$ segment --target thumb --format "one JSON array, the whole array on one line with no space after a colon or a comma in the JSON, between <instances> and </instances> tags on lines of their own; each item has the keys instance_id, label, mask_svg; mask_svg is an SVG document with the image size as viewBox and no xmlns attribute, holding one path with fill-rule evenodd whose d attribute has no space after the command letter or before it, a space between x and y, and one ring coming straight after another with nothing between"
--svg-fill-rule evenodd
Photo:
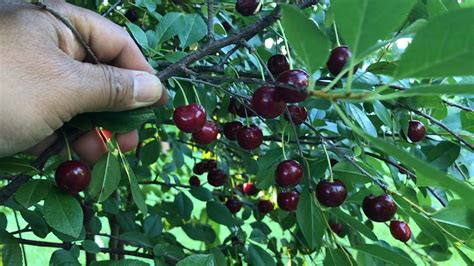
<instances>
[{"instance_id":1,"label":"thumb","mask_svg":"<svg viewBox=\"0 0 474 266\"><path fill-rule=\"evenodd\" d=\"M87 63L77 63L81 66L73 69L80 70L75 72L80 75L78 84L74 85L76 91L75 95L79 94L77 98L78 109L78 113L88 112L111 111L120 111L133 109L152 105L160 101L163 95L167 94L159 78L154 75L147 72L123 69L107 65L95 65Z\"/></svg>"}]
</instances>

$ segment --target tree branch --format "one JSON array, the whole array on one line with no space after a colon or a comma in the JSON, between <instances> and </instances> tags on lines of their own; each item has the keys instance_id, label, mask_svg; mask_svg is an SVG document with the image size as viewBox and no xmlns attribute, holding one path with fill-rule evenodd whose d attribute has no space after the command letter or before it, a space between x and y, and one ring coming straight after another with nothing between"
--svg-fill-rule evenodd
<instances>
[{"instance_id":1,"label":"tree branch","mask_svg":"<svg viewBox=\"0 0 474 266\"><path fill-rule=\"evenodd\" d=\"M210 42L214 40L214 15L213 4L213 0L207 0L207 6L208 10L207 11L208 15L207 19L208 35L208 42Z\"/></svg>"},{"instance_id":2,"label":"tree branch","mask_svg":"<svg viewBox=\"0 0 474 266\"><path fill-rule=\"evenodd\" d=\"M116 7L122 4L124 0L119 0L111 6L107 11L102 14L103 17L107 17L109 14L113 12Z\"/></svg>"}]
</instances>

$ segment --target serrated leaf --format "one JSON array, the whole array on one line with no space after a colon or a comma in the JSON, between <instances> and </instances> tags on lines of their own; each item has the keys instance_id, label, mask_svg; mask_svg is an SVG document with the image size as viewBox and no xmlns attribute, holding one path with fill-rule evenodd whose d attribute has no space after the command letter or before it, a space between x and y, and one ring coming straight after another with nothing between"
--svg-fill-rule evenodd
<instances>
[{"instance_id":1,"label":"serrated leaf","mask_svg":"<svg viewBox=\"0 0 474 266\"><path fill-rule=\"evenodd\" d=\"M310 248L313 249L320 245L325 232L325 226L323 226L325 223L323 219L322 214L317 206L316 206L312 195L306 187L302 191L299 202L297 207L296 216L298 225L304 236Z\"/></svg>"},{"instance_id":2,"label":"serrated leaf","mask_svg":"<svg viewBox=\"0 0 474 266\"><path fill-rule=\"evenodd\" d=\"M215 266L214 262L213 255L209 254L195 254L197 255L192 255L187 257L180 261L175 265L179 266Z\"/></svg>"},{"instance_id":3,"label":"serrated leaf","mask_svg":"<svg viewBox=\"0 0 474 266\"><path fill-rule=\"evenodd\" d=\"M98 202L102 202L109 198L118 187L120 182L121 176L120 166L117 157L111 152L107 152L94 166L92 172L92 179L90 184L88 188L89 196Z\"/></svg>"},{"instance_id":4,"label":"serrated leaf","mask_svg":"<svg viewBox=\"0 0 474 266\"><path fill-rule=\"evenodd\" d=\"M61 233L74 237L78 237L81 233L83 221L83 211L77 200L72 196L64 193L56 189L51 189L44 201L43 211L44 217L49 226Z\"/></svg>"},{"instance_id":5,"label":"serrated leaf","mask_svg":"<svg viewBox=\"0 0 474 266\"><path fill-rule=\"evenodd\" d=\"M169 12L161 19L156 29L156 32L160 43L162 43L172 38L177 35L178 35L179 31L182 30L183 20L183 16L181 13L173 12Z\"/></svg>"},{"instance_id":6,"label":"serrated leaf","mask_svg":"<svg viewBox=\"0 0 474 266\"><path fill-rule=\"evenodd\" d=\"M24 207L27 208L42 200L46 197L48 193L51 188L50 182L46 180L31 180L21 186L15 194L15 200Z\"/></svg>"},{"instance_id":7,"label":"serrated leaf","mask_svg":"<svg viewBox=\"0 0 474 266\"><path fill-rule=\"evenodd\" d=\"M391 264L402 265L416 265L414 261L409 257L407 257L390 249L389 249L378 244L360 244L362 245L353 246L352 249L356 250L383 261Z\"/></svg>"},{"instance_id":8,"label":"serrated leaf","mask_svg":"<svg viewBox=\"0 0 474 266\"><path fill-rule=\"evenodd\" d=\"M145 215L148 211L147 204L146 206L145 200L140 188L136 177L128 162L128 161L124 156L123 154L120 154L121 161L124 168L129 181L130 187L130 189L132 193L132 197L135 203L141 212Z\"/></svg>"},{"instance_id":9,"label":"serrated leaf","mask_svg":"<svg viewBox=\"0 0 474 266\"><path fill-rule=\"evenodd\" d=\"M178 37L180 41L180 48L186 48L191 44L196 42L202 39L207 33L207 26L203 19L197 14L188 14L184 16L184 26L178 34Z\"/></svg>"},{"instance_id":10,"label":"serrated leaf","mask_svg":"<svg viewBox=\"0 0 474 266\"><path fill-rule=\"evenodd\" d=\"M365 112L364 112L356 106L352 104L347 104L347 111L352 118L359 124L366 133L373 137L377 137L378 136L376 128L368 117Z\"/></svg>"},{"instance_id":11,"label":"serrated leaf","mask_svg":"<svg viewBox=\"0 0 474 266\"><path fill-rule=\"evenodd\" d=\"M258 266L263 265L267 266L276 265L275 261L271 255L264 249L257 245L251 244L250 244L248 248L248 262L250 266Z\"/></svg>"},{"instance_id":12,"label":"serrated leaf","mask_svg":"<svg viewBox=\"0 0 474 266\"><path fill-rule=\"evenodd\" d=\"M238 223L227 208L225 206L218 202L214 201L208 201L206 204L206 211L209 218L216 222L220 224L225 225L230 227L238 225Z\"/></svg>"},{"instance_id":13,"label":"serrated leaf","mask_svg":"<svg viewBox=\"0 0 474 266\"><path fill-rule=\"evenodd\" d=\"M39 173L40 171L34 167L33 167L29 161L22 159L12 157L8 157L6 158L0 158L0 173L6 173L12 175L10 174L17 173L28 173L30 172L35 173Z\"/></svg>"},{"instance_id":14,"label":"serrated leaf","mask_svg":"<svg viewBox=\"0 0 474 266\"><path fill-rule=\"evenodd\" d=\"M213 197L213 193L206 188L201 186L199 187L191 187L190 192L194 197L202 201L208 201L212 199Z\"/></svg>"},{"instance_id":15,"label":"serrated leaf","mask_svg":"<svg viewBox=\"0 0 474 266\"><path fill-rule=\"evenodd\" d=\"M91 113L83 114L91 123L97 127L102 127L110 131L118 133L127 132L140 128L142 124L155 118L155 114L151 108L142 108L137 110L118 112L111 112Z\"/></svg>"},{"instance_id":16,"label":"serrated leaf","mask_svg":"<svg viewBox=\"0 0 474 266\"><path fill-rule=\"evenodd\" d=\"M374 241L378 241L378 239L374 232L364 224L350 215L341 210L337 208L333 208L332 210L331 208L331 213L332 213L347 224L348 226L352 228L354 232L358 232L364 235L370 239Z\"/></svg>"},{"instance_id":17,"label":"serrated leaf","mask_svg":"<svg viewBox=\"0 0 474 266\"><path fill-rule=\"evenodd\" d=\"M98 253L102 250L100 248L94 241L90 240L84 240L81 244L85 251L87 251L89 253Z\"/></svg>"},{"instance_id":18,"label":"serrated leaf","mask_svg":"<svg viewBox=\"0 0 474 266\"><path fill-rule=\"evenodd\" d=\"M132 34L132 35L139 45L143 48L148 48L148 42L147 37L144 31L138 26L132 23L128 22L126 25Z\"/></svg>"},{"instance_id":19,"label":"serrated leaf","mask_svg":"<svg viewBox=\"0 0 474 266\"><path fill-rule=\"evenodd\" d=\"M158 236L162 233L163 227L162 219L160 215L154 214L155 215L151 215L144 220L144 231L147 236L151 238L154 238Z\"/></svg>"},{"instance_id":20,"label":"serrated leaf","mask_svg":"<svg viewBox=\"0 0 474 266\"><path fill-rule=\"evenodd\" d=\"M19 244L17 243L15 244L8 244L4 246L3 245L2 252L2 257L1 255L3 265L14 266L22 266L23 260L22 252Z\"/></svg>"},{"instance_id":21,"label":"serrated leaf","mask_svg":"<svg viewBox=\"0 0 474 266\"><path fill-rule=\"evenodd\" d=\"M439 222L456 226L468 229L474 230L474 209L470 208L466 206L466 208L452 207L447 207L440 210L432 215L433 219Z\"/></svg>"}]
</instances>

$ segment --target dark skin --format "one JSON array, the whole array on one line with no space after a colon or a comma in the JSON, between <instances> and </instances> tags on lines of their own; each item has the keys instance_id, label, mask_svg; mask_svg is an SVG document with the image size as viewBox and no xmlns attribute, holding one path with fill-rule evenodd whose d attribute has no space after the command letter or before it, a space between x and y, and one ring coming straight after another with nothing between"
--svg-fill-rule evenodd
<instances>
[{"instance_id":1,"label":"dark skin","mask_svg":"<svg viewBox=\"0 0 474 266\"><path fill-rule=\"evenodd\" d=\"M40 153L52 143L59 135L56 131L66 122L76 115L87 112L120 111L149 106L159 106L165 104L168 99L167 91L130 36L124 29L95 13L60 1L45 1L46 5L71 21L102 64L97 65L86 63L86 50L67 26L49 13L23 1L0 0L0 73L0 111L2 115L0 119L0 158L20 152L28 151L34 154ZM97 130L92 130L81 137L72 145L76 153L86 162L95 163L107 150ZM138 131L115 134L122 152L133 150L138 144Z\"/></svg>"}]
</instances>

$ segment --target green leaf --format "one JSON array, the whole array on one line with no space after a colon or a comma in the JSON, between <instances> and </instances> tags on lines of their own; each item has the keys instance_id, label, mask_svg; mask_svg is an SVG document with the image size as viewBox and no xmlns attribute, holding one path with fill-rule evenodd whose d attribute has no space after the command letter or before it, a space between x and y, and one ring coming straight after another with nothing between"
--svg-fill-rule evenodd
<instances>
[{"instance_id":1,"label":"green leaf","mask_svg":"<svg viewBox=\"0 0 474 266\"><path fill-rule=\"evenodd\" d=\"M214 260L213 255L209 254L195 254L197 255L192 255L187 257L180 261L175 265L179 266L214 266Z\"/></svg>"},{"instance_id":2,"label":"green leaf","mask_svg":"<svg viewBox=\"0 0 474 266\"><path fill-rule=\"evenodd\" d=\"M370 65L367 69L366 71L376 74L382 75L386 75L393 76L398 67L398 62L393 62L381 61L383 62L378 62Z\"/></svg>"},{"instance_id":3,"label":"green leaf","mask_svg":"<svg viewBox=\"0 0 474 266\"><path fill-rule=\"evenodd\" d=\"M363 244L355 246L351 248L388 263L398 265L416 265L414 261L409 257L405 256L405 254L398 253L392 250L377 244Z\"/></svg>"},{"instance_id":4,"label":"green leaf","mask_svg":"<svg viewBox=\"0 0 474 266\"><path fill-rule=\"evenodd\" d=\"M402 56L400 62L400 66L396 75L397 78L415 77L419 78L474 75L474 67L469 62L474 62L474 27L470 26L474 24L474 8L464 8L452 11L436 17L429 20L426 26L417 33L412 43L408 47Z\"/></svg>"},{"instance_id":5,"label":"green leaf","mask_svg":"<svg viewBox=\"0 0 474 266\"><path fill-rule=\"evenodd\" d=\"M126 25L132 34L137 43L143 48L147 48L148 46L148 42L147 37L144 31L138 26L132 23L128 22Z\"/></svg>"},{"instance_id":6,"label":"green leaf","mask_svg":"<svg viewBox=\"0 0 474 266\"><path fill-rule=\"evenodd\" d=\"M62 249L60 249L55 251L52 255L50 260L49 265L60 265L75 266L79 266L81 265L78 261L76 257L69 251Z\"/></svg>"},{"instance_id":7,"label":"green leaf","mask_svg":"<svg viewBox=\"0 0 474 266\"><path fill-rule=\"evenodd\" d=\"M108 260L100 261L95 261L91 263L91 266L147 266L151 265L147 263L136 259L121 259L123 260L113 261Z\"/></svg>"},{"instance_id":8,"label":"green leaf","mask_svg":"<svg viewBox=\"0 0 474 266\"><path fill-rule=\"evenodd\" d=\"M182 192L180 192L180 193L176 195L174 201L175 211L180 215L182 219L186 221L190 219L193 208L193 204L191 200L188 196Z\"/></svg>"},{"instance_id":9,"label":"green leaf","mask_svg":"<svg viewBox=\"0 0 474 266\"><path fill-rule=\"evenodd\" d=\"M120 166L117 157L111 152L107 152L94 166L92 172L92 179L90 184L88 188L88 192L90 197L98 202L102 202L109 198L119 185L121 176Z\"/></svg>"},{"instance_id":10,"label":"green leaf","mask_svg":"<svg viewBox=\"0 0 474 266\"><path fill-rule=\"evenodd\" d=\"M458 207L454 208L455 207L447 207L442 209L434 214L432 215L433 219L439 222L456 226L468 229L474 230L474 209L472 209L472 206L467 206L463 208Z\"/></svg>"},{"instance_id":11,"label":"green leaf","mask_svg":"<svg viewBox=\"0 0 474 266\"><path fill-rule=\"evenodd\" d=\"M99 246L93 241L91 240L84 240L81 244L85 251L89 253L93 253L95 254L100 252L101 250Z\"/></svg>"},{"instance_id":12,"label":"green leaf","mask_svg":"<svg viewBox=\"0 0 474 266\"><path fill-rule=\"evenodd\" d=\"M81 233L83 221L83 211L77 200L72 196L64 193L56 189L51 189L44 202L43 211L44 217L48 225L59 232L74 237L78 237Z\"/></svg>"},{"instance_id":13,"label":"green leaf","mask_svg":"<svg viewBox=\"0 0 474 266\"><path fill-rule=\"evenodd\" d=\"M438 144L430 150L428 152L426 155L427 159L427 162L441 169L446 169L453 164L460 154L461 149L460 146L448 141L443 141Z\"/></svg>"},{"instance_id":14,"label":"green leaf","mask_svg":"<svg viewBox=\"0 0 474 266\"><path fill-rule=\"evenodd\" d=\"M186 14L184 17L184 26L178 34L178 37L180 41L180 48L186 48L191 44L196 42L202 39L207 33L207 26L203 19L197 14Z\"/></svg>"},{"instance_id":15,"label":"green leaf","mask_svg":"<svg viewBox=\"0 0 474 266\"><path fill-rule=\"evenodd\" d=\"M276 265L275 261L271 255L264 249L257 245L251 244L250 244L248 248L248 262L250 266L258 266L263 265L267 266Z\"/></svg>"},{"instance_id":16,"label":"green leaf","mask_svg":"<svg viewBox=\"0 0 474 266\"><path fill-rule=\"evenodd\" d=\"M371 47L377 43L377 41L391 38L391 34L399 28L406 19L412 8L416 2L415 0L387 0L383 1L377 0L361 0L357 1L349 0L332 0L331 6L335 14L336 25L342 37L350 48L355 60L362 59Z\"/></svg>"},{"instance_id":17,"label":"green leaf","mask_svg":"<svg viewBox=\"0 0 474 266\"><path fill-rule=\"evenodd\" d=\"M405 90L390 94L380 97L385 100L398 98L402 97L423 96L432 96L448 94L449 95L465 95L467 96L474 95L474 84L457 84L453 85L428 85L413 87Z\"/></svg>"},{"instance_id":18,"label":"green leaf","mask_svg":"<svg viewBox=\"0 0 474 266\"><path fill-rule=\"evenodd\" d=\"M309 248L314 249L321 244L322 238L325 232L325 223L323 219L322 214L317 206L316 206L312 195L307 187L303 188L297 208L296 215L298 225L304 236L309 246Z\"/></svg>"},{"instance_id":19,"label":"green leaf","mask_svg":"<svg viewBox=\"0 0 474 266\"><path fill-rule=\"evenodd\" d=\"M140 151L140 158L143 165L150 165L154 163L158 160L161 150L161 146L159 142L154 140L153 140L142 147Z\"/></svg>"},{"instance_id":20,"label":"green leaf","mask_svg":"<svg viewBox=\"0 0 474 266\"><path fill-rule=\"evenodd\" d=\"M33 210L35 211L25 210L21 211L21 215L26 222L28 223L32 230L35 235L42 238L45 238L50 231L50 229L47 224L44 218L42 213L37 209Z\"/></svg>"},{"instance_id":21,"label":"green leaf","mask_svg":"<svg viewBox=\"0 0 474 266\"><path fill-rule=\"evenodd\" d=\"M334 208L330 210L332 214L333 214L343 221L350 227L352 228L354 232L358 232L364 235L370 239L374 241L378 241L378 239L371 229L370 229L364 224L352 216L346 213L340 209L338 208Z\"/></svg>"},{"instance_id":22,"label":"green leaf","mask_svg":"<svg viewBox=\"0 0 474 266\"><path fill-rule=\"evenodd\" d=\"M41 180L35 179L37 180L31 180L21 186L15 194L15 200L24 207L28 208L33 205L45 198L51 188L50 182L46 180Z\"/></svg>"},{"instance_id":23,"label":"green leaf","mask_svg":"<svg viewBox=\"0 0 474 266\"><path fill-rule=\"evenodd\" d=\"M352 265L356 265L351 257L347 257L351 255L350 254L346 254L343 250L339 248L334 250L329 248L326 248L326 256L325 256L323 265L326 266L331 266Z\"/></svg>"},{"instance_id":24,"label":"green leaf","mask_svg":"<svg viewBox=\"0 0 474 266\"><path fill-rule=\"evenodd\" d=\"M230 227L238 225L238 221L234 218L230 212L225 206L218 202L214 201L208 201L206 204L206 211L210 219L220 224L225 225Z\"/></svg>"},{"instance_id":25,"label":"green leaf","mask_svg":"<svg viewBox=\"0 0 474 266\"><path fill-rule=\"evenodd\" d=\"M17 243L15 244L8 244L4 246L3 245L2 252L2 257L1 255L3 265L7 266L22 266L23 260L22 252L19 244Z\"/></svg>"},{"instance_id":26,"label":"green leaf","mask_svg":"<svg viewBox=\"0 0 474 266\"><path fill-rule=\"evenodd\" d=\"M373 103L374 111L376 115L386 126L390 127L392 126L392 122L390 113L384 105L379 101L374 101Z\"/></svg>"},{"instance_id":27,"label":"green leaf","mask_svg":"<svg viewBox=\"0 0 474 266\"><path fill-rule=\"evenodd\" d=\"M102 127L113 132L121 133L124 132L128 132L140 128L142 124L155 118L155 114L151 108L142 108L136 110L120 112L110 112L92 113L84 114L85 117L91 121L94 125L98 127Z\"/></svg>"},{"instance_id":28,"label":"green leaf","mask_svg":"<svg viewBox=\"0 0 474 266\"><path fill-rule=\"evenodd\" d=\"M347 111L352 118L359 124L366 133L373 137L377 137L377 131L375 127L364 111L363 111L356 106L352 104L347 104Z\"/></svg>"},{"instance_id":29,"label":"green leaf","mask_svg":"<svg viewBox=\"0 0 474 266\"><path fill-rule=\"evenodd\" d=\"M120 154L121 160L126 173L130 184L130 188L132 193L132 197L135 203L141 212L145 215L148 211L147 205L146 205L144 197L141 191L136 177L128 162L128 161L124 156L123 154Z\"/></svg>"},{"instance_id":30,"label":"green leaf","mask_svg":"<svg viewBox=\"0 0 474 266\"><path fill-rule=\"evenodd\" d=\"M216 238L216 235L212 227L206 224L186 224L182 226L183 231L192 239L197 241L201 241L209 243L213 243Z\"/></svg>"},{"instance_id":31,"label":"green leaf","mask_svg":"<svg viewBox=\"0 0 474 266\"><path fill-rule=\"evenodd\" d=\"M150 239L144 234L140 232L134 231L130 231L132 232L127 232L123 233L120 235L120 239L140 247L145 247L152 248L153 246L151 243Z\"/></svg>"},{"instance_id":32,"label":"green leaf","mask_svg":"<svg viewBox=\"0 0 474 266\"><path fill-rule=\"evenodd\" d=\"M156 29L156 32L160 43L162 43L170 39L179 34L179 33L183 28L182 29L183 22L183 18L181 13L173 12L169 12L161 19Z\"/></svg>"},{"instance_id":33,"label":"green leaf","mask_svg":"<svg viewBox=\"0 0 474 266\"><path fill-rule=\"evenodd\" d=\"M298 59L303 62L310 75L319 70L319 68L325 64L329 56L330 42L323 32L319 29L315 22L307 17L304 13L291 6L286 5L282 5L282 17L281 22L287 39L290 46L298 56Z\"/></svg>"},{"instance_id":34,"label":"green leaf","mask_svg":"<svg viewBox=\"0 0 474 266\"><path fill-rule=\"evenodd\" d=\"M257 188L263 190L268 188L274 184L274 172L278 163L281 161L282 156L282 152L280 148L275 148L269 150L266 154L262 156L258 159L258 163L259 169L257 175Z\"/></svg>"},{"instance_id":35,"label":"green leaf","mask_svg":"<svg viewBox=\"0 0 474 266\"><path fill-rule=\"evenodd\" d=\"M22 159L12 157L8 157L6 158L0 158L0 173L5 173L10 175L16 173L39 173L40 171L34 167L33 167L29 161Z\"/></svg>"},{"instance_id":36,"label":"green leaf","mask_svg":"<svg viewBox=\"0 0 474 266\"><path fill-rule=\"evenodd\" d=\"M162 233L163 229L163 225L161 216L156 214L155 214L148 216L144 221L144 231L146 235L150 238L154 238L158 236Z\"/></svg>"},{"instance_id":37,"label":"green leaf","mask_svg":"<svg viewBox=\"0 0 474 266\"><path fill-rule=\"evenodd\" d=\"M416 223L424 234L425 234L433 240L437 242L444 251L446 251L448 247L448 243L446 238L443 232L431 221L425 216L421 214L415 212L409 209L405 209L404 211L408 213L410 216Z\"/></svg>"},{"instance_id":38,"label":"green leaf","mask_svg":"<svg viewBox=\"0 0 474 266\"><path fill-rule=\"evenodd\" d=\"M201 186L199 187L192 187L190 190L191 195L198 199L202 201L208 201L212 199L213 197L212 193L206 188Z\"/></svg>"}]
</instances>

